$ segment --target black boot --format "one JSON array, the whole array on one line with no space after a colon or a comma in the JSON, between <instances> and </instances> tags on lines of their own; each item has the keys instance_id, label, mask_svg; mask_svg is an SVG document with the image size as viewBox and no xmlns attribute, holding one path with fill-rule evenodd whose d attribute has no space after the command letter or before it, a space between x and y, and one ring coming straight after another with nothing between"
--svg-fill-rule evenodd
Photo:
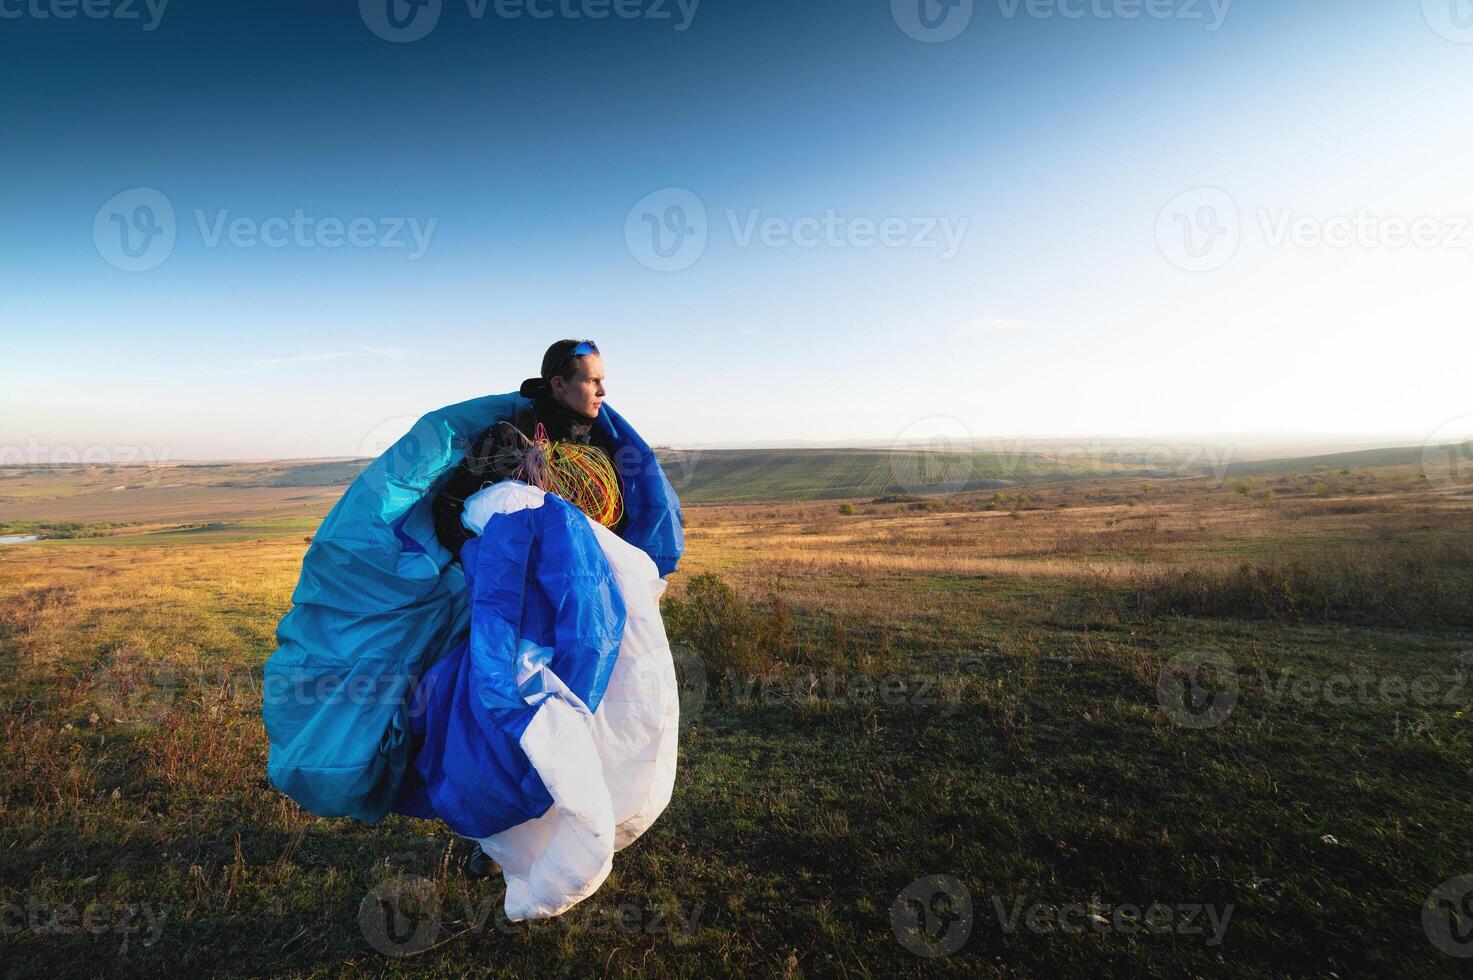
<instances>
[{"instance_id":1,"label":"black boot","mask_svg":"<svg viewBox=\"0 0 1473 980\"><path fill-rule=\"evenodd\" d=\"M464 867L464 875L469 880L483 879L489 876L495 871L496 865L478 843L474 851L466 861Z\"/></svg>"}]
</instances>

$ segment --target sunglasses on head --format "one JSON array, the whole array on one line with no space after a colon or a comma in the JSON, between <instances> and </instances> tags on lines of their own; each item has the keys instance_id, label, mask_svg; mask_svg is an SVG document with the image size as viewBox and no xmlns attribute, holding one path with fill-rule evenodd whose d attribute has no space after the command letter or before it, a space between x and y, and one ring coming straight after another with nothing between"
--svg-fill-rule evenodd
<instances>
[{"instance_id":1,"label":"sunglasses on head","mask_svg":"<svg viewBox=\"0 0 1473 980\"><path fill-rule=\"evenodd\" d=\"M584 356L591 354L599 354L599 349L593 341L583 341L578 344L554 366L549 376L556 375L562 367L575 357Z\"/></svg>"}]
</instances>

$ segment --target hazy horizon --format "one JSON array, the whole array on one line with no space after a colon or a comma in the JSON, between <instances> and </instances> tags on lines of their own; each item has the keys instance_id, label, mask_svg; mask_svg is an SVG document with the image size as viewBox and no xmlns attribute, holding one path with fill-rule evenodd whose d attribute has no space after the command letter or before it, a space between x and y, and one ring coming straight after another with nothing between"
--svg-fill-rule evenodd
<instances>
[{"instance_id":1,"label":"hazy horizon","mask_svg":"<svg viewBox=\"0 0 1473 980\"><path fill-rule=\"evenodd\" d=\"M1080 434L1042 437L1008 434L975 437L971 441L971 452L1012 454L1045 453L1143 455L1167 449L1196 450L1209 460L1257 461L1387 449L1417 449L1425 444L1416 434L1388 435L1361 434L1357 435L1294 433L1248 435L1227 433L1155 433L1136 436ZM89 465L94 466L240 463L331 462L374 458L393 441L363 446L364 452L310 456L188 456L172 454L168 446L93 446L91 458L69 446L59 459L44 446L0 446L0 467ZM705 452L778 450L967 451L967 444L940 435L939 439L916 439L905 442L855 439L845 441L795 440L766 442L737 440L708 443L651 442L654 449L681 452Z\"/></svg>"}]
</instances>

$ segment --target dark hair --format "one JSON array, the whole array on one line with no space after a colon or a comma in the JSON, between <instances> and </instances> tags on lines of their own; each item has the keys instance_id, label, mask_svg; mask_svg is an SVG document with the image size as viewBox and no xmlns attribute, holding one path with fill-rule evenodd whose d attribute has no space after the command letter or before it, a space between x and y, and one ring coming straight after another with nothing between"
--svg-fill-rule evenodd
<instances>
[{"instance_id":1,"label":"dark hair","mask_svg":"<svg viewBox=\"0 0 1473 980\"><path fill-rule=\"evenodd\" d=\"M573 339L564 339L556 342L547 349L541 364L541 377L544 382L551 380L555 373L565 381L570 381L578 371L578 358L568 356L580 343L592 341Z\"/></svg>"}]
</instances>

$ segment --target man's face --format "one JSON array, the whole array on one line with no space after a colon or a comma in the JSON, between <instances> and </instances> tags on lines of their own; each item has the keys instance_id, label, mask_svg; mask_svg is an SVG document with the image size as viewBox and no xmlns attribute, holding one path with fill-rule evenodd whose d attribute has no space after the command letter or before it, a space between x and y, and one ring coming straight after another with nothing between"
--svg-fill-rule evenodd
<instances>
[{"instance_id":1,"label":"man's face","mask_svg":"<svg viewBox=\"0 0 1473 980\"><path fill-rule=\"evenodd\" d=\"M598 415L605 395L604 380L604 367L600 354L589 354L577 359L578 371L569 382L555 376L550 382L553 397L571 411L592 418Z\"/></svg>"}]
</instances>

